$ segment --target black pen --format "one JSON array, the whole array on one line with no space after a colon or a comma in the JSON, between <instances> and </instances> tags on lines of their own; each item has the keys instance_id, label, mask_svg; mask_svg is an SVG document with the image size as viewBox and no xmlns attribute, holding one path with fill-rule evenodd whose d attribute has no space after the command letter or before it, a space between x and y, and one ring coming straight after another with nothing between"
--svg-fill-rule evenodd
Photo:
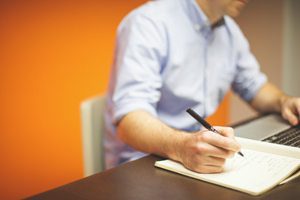
<instances>
[{"instance_id":1,"label":"black pen","mask_svg":"<svg viewBox=\"0 0 300 200\"><path fill-rule=\"evenodd\" d=\"M212 132L220 134L217 130L206 121L193 110L190 108L189 108L185 111L187 112L195 119L200 123L207 129L210 131L212 131ZM244 156L239 150L238 154L244 157Z\"/></svg>"}]
</instances>

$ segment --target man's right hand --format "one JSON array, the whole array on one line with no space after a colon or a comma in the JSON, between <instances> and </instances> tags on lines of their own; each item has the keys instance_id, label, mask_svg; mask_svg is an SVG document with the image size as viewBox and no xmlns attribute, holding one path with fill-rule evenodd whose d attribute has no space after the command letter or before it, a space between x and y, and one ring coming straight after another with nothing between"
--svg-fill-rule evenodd
<instances>
[{"instance_id":1,"label":"man's right hand","mask_svg":"<svg viewBox=\"0 0 300 200\"><path fill-rule=\"evenodd\" d=\"M228 127L215 127L220 134L219 134L205 130L199 131L195 133L189 134L185 134L177 147L176 152L176 156L178 161L180 161L183 165L191 170L201 173L215 173L222 172L226 159L231 157L240 150L240 146L234 138L234 132L232 128Z\"/></svg>"}]
</instances>

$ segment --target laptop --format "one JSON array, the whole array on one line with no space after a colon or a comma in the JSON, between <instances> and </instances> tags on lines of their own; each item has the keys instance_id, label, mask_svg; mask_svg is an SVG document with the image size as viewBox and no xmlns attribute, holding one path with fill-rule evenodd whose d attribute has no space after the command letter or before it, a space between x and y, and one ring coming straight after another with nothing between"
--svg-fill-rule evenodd
<instances>
[{"instance_id":1,"label":"laptop","mask_svg":"<svg viewBox=\"0 0 300 200\"><path fill-rule=\"evenodd\" d=\"M234 131L235 129L235 135L239 137L251 139L264 141L283 145L295 147L300 149L300 124L296 126L292 126L279 115L275 114L271 114L262 116L247 123L243 123L239 125L235 126Z\"/></svg>"}]
</instances>

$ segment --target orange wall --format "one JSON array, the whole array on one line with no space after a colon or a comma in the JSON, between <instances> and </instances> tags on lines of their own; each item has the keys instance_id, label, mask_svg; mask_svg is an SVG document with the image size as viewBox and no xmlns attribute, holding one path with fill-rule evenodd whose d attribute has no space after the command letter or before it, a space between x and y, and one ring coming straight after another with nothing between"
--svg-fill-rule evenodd
<instances>
[{"instance_id":1,"label":"orange wall","mask_svg":"<svg viewBox=\"0 0 300 200\"><path fill-rule=\"evenodd\" d=\"M83 0L79 1L69 0L26 0L12 0L10 1L0 1L0 116L0 168L0 199L18 199L41 192L78 179L82 177L82 158L79 105L82 100L88 97L105 92L107 85L114 43L115 31L120 19L129 11L146 0L115 0L111 1L101 0ZM228 96L226 101L223 105L222 110L211 120L222 125L228 121Z\"/></svg>"}]
</instances>

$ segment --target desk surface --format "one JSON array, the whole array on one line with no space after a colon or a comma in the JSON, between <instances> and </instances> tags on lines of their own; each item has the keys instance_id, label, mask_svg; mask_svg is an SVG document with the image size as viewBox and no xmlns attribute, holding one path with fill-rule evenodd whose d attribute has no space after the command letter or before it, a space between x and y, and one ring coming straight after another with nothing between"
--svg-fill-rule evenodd
<instances>
[{"instance_id":1,"label":"desk surface","mask_svg":"<svg viewBox=\"0 0 300 200\"><path fill-rule=\"evenodd\" d=\"M149 200L170 199L175 200L179 199L184 200L201 199L210 200L214 199L219 200L226 199L230 200L245 199L270 199L274 200L279 199L299 199L300 195L300 177L286 184L279 186L260 196L256 197L226 188L190 178L154 167L154 162L161 159L158 157L150 155L135 161L127 163L115 168L80 180L57 188L37 195L27 199L45 199L65 200L70 199L74 200L91 199L103 199L108 200L112 199L133 200Z\"/></svg>"}]
</instances>

